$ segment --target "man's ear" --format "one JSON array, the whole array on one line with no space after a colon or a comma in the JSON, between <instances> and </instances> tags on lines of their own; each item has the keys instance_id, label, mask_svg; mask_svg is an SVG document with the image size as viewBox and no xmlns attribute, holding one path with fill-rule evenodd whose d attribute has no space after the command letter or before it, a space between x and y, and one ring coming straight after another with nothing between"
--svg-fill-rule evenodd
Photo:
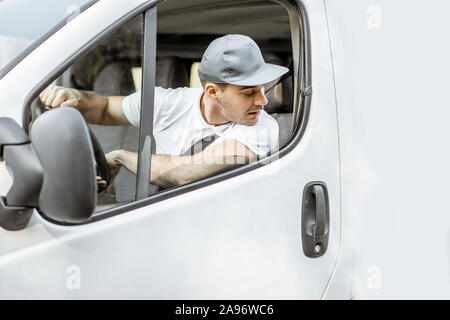
<instances>
[{"instance_id":1,"label":"man's ear","mask_svg":"<svg viewBox=\"0 0 450 320\"><path fill-rule=\"evenodd\" d=\"M205 95L206 95L208 99L212 100L213 102L217 102L218 98L217 94L220 89L215 83L207 82L206 83L204 89Z\"/></svg>"}]
</instances>

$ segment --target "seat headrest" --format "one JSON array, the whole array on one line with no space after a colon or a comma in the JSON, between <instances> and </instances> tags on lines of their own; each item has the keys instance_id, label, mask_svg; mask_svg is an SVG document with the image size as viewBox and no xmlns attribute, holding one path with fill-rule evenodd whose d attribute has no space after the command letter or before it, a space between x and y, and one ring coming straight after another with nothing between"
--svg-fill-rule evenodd
<instances>
[{"instance_id":1,"label":"seat headrest","mask_svg":"<svg viewBox=\"0 0 450 320\"><path fill-rule=\"evenodd\" d=\"M95 79L93 86L93 91L101 94L108 95L128 95L134 91L134 84L131 71L131 65L119 62L115 62L105 66L99 73Z\"/></svg>"},{"instance_id":2,"label":"seat headrest","mask_svg":"<svg viewBox=\"0 0 450 320\"><path fill-rule=\"evenodd\" d=\"M184 64L181 59L175 56L169 56L167 57L160 57L156 59L156 85L165 88L170 88L185 87L189 86L189 80L185 65Z\"/></svg>"},{"instance_id":3,"label":"seat headrest","mask_svg":"<svg viewBox=\"0 0 450 320\"><path fill-rule=\"evenodd\" d=\"M134 84L131 71L132 65L121 62L115 62L105 66L99 73L94 81L93 90L95 92L108 95L127 95L135 91ZM156 77L155 82L156 86L167 88L173 88L189 86L188 76L185 65L180 58L173 56L165 57L157 58L156 63Z\"/></svg>"},{"instance_id":4,"label":"seat headrest","mask_svg":"<svg viewBox=\"0 0 450 320\"><path fill-rule=\"evenodd\" d=\"M275 113L292 112L292 99L293 95L292 76L283 81L283 82L277 85L267 97L268 103L264 108L265 111L269 113ZM274 64L279 65L285 66L287 64L279 59L275 59L266 59L266 62Z\"/></svg>"}]
</instances>

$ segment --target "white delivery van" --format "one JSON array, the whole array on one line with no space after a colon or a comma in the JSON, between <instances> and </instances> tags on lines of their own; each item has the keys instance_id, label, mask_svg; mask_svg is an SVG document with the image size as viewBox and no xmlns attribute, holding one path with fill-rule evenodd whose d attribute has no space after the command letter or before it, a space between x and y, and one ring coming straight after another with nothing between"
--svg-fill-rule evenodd
<instances>
[{"instance_id":1,"label":"white delivery van","mask_svg":"<svg viewBox=\"0 0 450 320\"><path fill-rule=\"evenodd\" d=\"M113 299L346 299L449 298L450 193L450 153L446 147L450 133L449 64L450 46L444 34L450 27L446 14L450 9L449 1L287 0L127 0L55 0L25 1L1 0L0 9L0 298ZM279 123L279 150L254 162L211 167L211 174L195 182L164 189L150 185L148 179L155 142L152 136L154 86L169 88L198 86L196 67L211 40L228 33L248 34L258 43L266 61L290 67L290 74L270 92L265 110ZM40 102L39 93L52 84L114 96L140 92L143 105L139 127L109 127L87 124L77 110L69 107L46 110ZM117 148L139 152L139 163L137 175L123 169L108 189L97 192L96 171L105 171L104 154Z\"/></svg>"}]
</instances>

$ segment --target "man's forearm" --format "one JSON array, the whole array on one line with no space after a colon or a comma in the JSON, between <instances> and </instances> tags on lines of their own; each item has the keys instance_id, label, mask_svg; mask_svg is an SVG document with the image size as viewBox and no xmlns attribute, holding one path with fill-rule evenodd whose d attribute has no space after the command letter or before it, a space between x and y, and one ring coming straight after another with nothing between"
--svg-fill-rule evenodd
<instances>
[{"instance_id":1,"label":"man's forearm","mask_svg":"<svg viewBox=\"0 0 450 320\"><path fill-rule=\"evenodd\" d=\"M82 113L87 122L94 124L115 126L119 125L124 126L129 126L130 124L123 112L122 105L125 96L104 96L95 92L83 91L82 94L82 98L79 109Z\"/></svg>"},{"instance_id":2,"label":"man's forearm","mask_svg":"<svg viewBox=\"0 0 450 320\"><path fill-rule=\"evenodd\" d=\"M79 110L83 115L86 121L93 124L110 125L121 125L128 126L130 124L124 113L122 108L123 96L105 96L94 92L56 86L51 84L45 90L40 93L39 98L44 105L53 108L63 106L70 106Z\"/></svg>"},{"instance_id":3,"label":"man's forearm","mask_svg":"<svg viewBox=\"0 0 450 320\"><path fill-rule=\"evenodd\" d=\"M176 185L180 184L184 180L183 177L177 177L169 176L161 180L161 176L184 163L189 162L190 158L189 156L175 156L154 154L151 159L152 163L151 167L150 182L163 186L164 185ZM138 159L138 153L125 150L117 150L112 152L115 159L116 163L124 167L131 172L135 174L137 173Z\"/></svg>"},{"instance_id":4,"label":"man's forearm","mask_svg":"<svg viewBox=\"0 0 450 320\"><path fill-rule=\"evenodd\" d=\"M190 156L177 156L154 154L151 159L151 167L150 182L164 188L180 185L201 179L210 176L233 166L257 160L257 156L244 145L240 142L230 139L222 142L206 150ZM114 159L116 164L123 166L134 174L137 174L138 154L137 153L125 150L117 150L109 153L107 158Z\"/></svg>"},{"instance_id":5,"label":"man's forearm","mask_svg":"<svg viewBox=\"0 0 450 320\"><path fill-rule=\"evenodd\" d=\"M79 94L79 103L77 108L83 115L87 122L94 124L102 124L104 115L108 104L108 97L94 92L79 90L77 90Z\"/></svg>"}]
</instances>

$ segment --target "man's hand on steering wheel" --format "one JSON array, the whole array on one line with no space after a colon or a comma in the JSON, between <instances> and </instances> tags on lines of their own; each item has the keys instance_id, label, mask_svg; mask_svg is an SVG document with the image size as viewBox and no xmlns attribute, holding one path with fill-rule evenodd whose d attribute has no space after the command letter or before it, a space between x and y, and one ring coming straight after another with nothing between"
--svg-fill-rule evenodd
<instances>
[{"instance_id":1,"label":"man's hand on steering wheel","mask_svg":"<svg viewBox=\"0 0 450 320\"><path fill-rule=\"evenodd\" d=\"M63 106L67 106L78 107L81 99L81 94L77 89L67 88L50 84L47 88L43 90L39 96L42 103L46 106L52 108Z\"/></svg>"}]
</instances>

